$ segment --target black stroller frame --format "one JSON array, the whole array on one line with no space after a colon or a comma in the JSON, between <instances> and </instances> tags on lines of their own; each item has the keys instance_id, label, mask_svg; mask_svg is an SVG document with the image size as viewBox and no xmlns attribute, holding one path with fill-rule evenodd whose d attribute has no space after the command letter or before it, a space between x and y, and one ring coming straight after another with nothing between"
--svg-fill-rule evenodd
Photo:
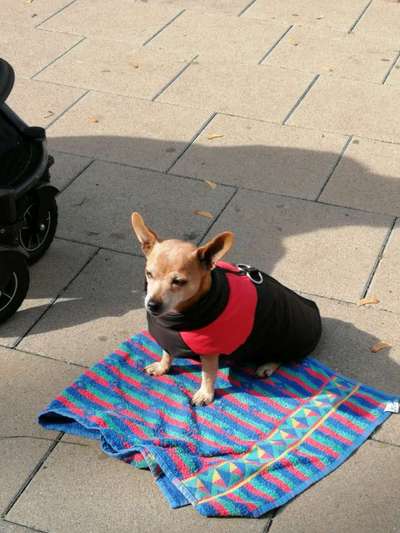
<instances>
[{"instance_id":1,"label":"black stroller frame","mask_svg":"<svg viewBox=\"0 0 400 533\"><path fill-rule=\"evenodd\" d=\"M57 206L55 197L58 192L57 188L50 184L50 176L49 169L54 162L53 158L48 155L45 129L38 127L30 127L19 117L15 114L5 102L13 87L15 78L13 69L6 61L0 58L0 323L12 316L23 302L29 287L29 265L38 260L45 252L53 240L57 224Z\"/></svg>"}]
</instances>

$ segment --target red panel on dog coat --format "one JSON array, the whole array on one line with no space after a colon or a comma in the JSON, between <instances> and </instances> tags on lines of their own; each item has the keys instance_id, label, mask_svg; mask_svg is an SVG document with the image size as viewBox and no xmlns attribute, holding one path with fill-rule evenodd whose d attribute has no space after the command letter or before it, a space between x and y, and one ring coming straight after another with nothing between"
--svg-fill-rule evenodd
<instances>
[{"instance_id":1,"label":"red panel on dog coat","mask_svg":"<svg viewBox=\"0 0 400 533\"><path fill-rule=\"evenodd\" d=\"M203 355L230 354L244 344L252 331L254 323L257 300L257 291L255 286L249 278L245 275L239 276L235 274L227 272L227 277L229 285L229 300L223 312L212 322L205 327L190 331L181 331L180 334L183 340L186 344L195 354ZM221 261L216 264L227 271L234 272L240 271L235 265Z\"/></svg>"}]
</instances>

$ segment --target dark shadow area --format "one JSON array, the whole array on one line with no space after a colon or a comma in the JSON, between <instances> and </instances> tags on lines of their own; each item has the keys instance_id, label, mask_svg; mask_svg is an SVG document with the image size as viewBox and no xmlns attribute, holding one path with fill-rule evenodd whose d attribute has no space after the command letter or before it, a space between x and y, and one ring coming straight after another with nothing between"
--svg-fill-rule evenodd
<instances>
[{"instance_id":1,"label":"dark shadow area","mask_svg":"<svg viewBox=\"0 0 400 533\"><path fill-rule=\"evenodd\" d=\"M341 227L371 228L381 233L375 239L376 255L358 281L360 296L374 267L375 260L393 222L393 216L347 208L328 207L309 200L317 198L336 166L338 153L260 146L210 147L194 145L186 152L187 144L179 141L157 141L152 139L96 136L90 137L50 138L50 152L57 151L95 158L115 164L93 176L100 163L94 162L77 177L70 179L58 200L60 210L59 243L69 240L115 251L111 267L106 266L107 252L101 252L90 262L34 328L35 334L64 329L67 336L68 329L103 317L120 317L143 306L142 260L126 254L141 254L130 228L130 213L136 209L143 214L146 222L164 238L173 237L189 239L199 243L223 229L234 231L237 235L235 247L227 259L254 264L267 272L272 272L277 264L286 258L285 239ZM348 323L345 316L340 320L326 317L324 335L316 352L316 356L337 370L371 385L393 392L400 392L400 367L389 357L390 349L374 355L364 349L380 339ZM366 190L372 183L375 191L380 191L383 209L387 209L387 199L398 193L394 179L372 173L353 159L345 155L339 165L344 165L347 176L363 176ZM332 264L320 277L329 285L335 282L335 264L340 256L342 243L331 240L331 257L322 257L317 243L307 254L310 263ZM54 242L51 251L31 270L33 274L41 269L40 276L56 277L64 259ZM48 306L47 302L38 302L39 306L20 311L7 323L0 327L0 340L3 332L9 335L19 322L26 324L32 315L31 326ZM56 295L47 290L43 278L39 285L33 277L29 296L33 301L52 298ZM369 232L360 230L356 242L350 243L357 255L371 247ZM183 161L191 161L195 171L184 179L180 179ZM195 204L200 210L213 211L215 219L193 215ZM221 228L218 214L221 210L230 223ZM90 273L95 260L100 265L97 275L81 277ZM285 283L295 290L319 294L317 286L314 291ZM202 170L209 166L220 168L222 176ZM124 189L115 177L120 168L123 175ZM147 170L153 155L159 169ZM173 180L174 194L165 193ZM294 261L284 269L299 269ZM52 268L44 274L50 255ZM214 190L204 180L218 183ZM178 194L177 182L182 184L182 196ZM178 159L169 174L164 172ZM198 201L192 197L198 193Z\"/></svg>"}]
</instances>

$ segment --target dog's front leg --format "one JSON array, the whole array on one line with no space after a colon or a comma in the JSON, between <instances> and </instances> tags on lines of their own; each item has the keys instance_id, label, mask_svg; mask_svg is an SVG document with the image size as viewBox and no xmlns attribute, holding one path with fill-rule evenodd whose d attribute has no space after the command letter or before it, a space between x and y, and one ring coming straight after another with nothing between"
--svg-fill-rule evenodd
<instances>
[{"instance_id":1,"label":"dog's front leg","mask_svg":"<svg viewBox=\"0 0 400 533\"><path fill-rule=\"evenodd\" d=\"M171 366L172 360L173 359L171 355L164 351L163 352L162 357L160 361L151 364L145 367L145 372L150 375L159 376L167 373Z\"/></svg>"},{"instance_id":2,"label":"dog's front leg","mask_svg":"<svg viewBox=\"0 0 400 533\"><path fill-rule=\"evenodd\" d=\"M198 391L194 395L192 399L192 404L197 405L206 405L212 402L214 395L214 386L218 369L219 359L219 355L208 355L206 356L200 356L202 367L202 376L201 385Z\"/></svg>"}]
</instances>

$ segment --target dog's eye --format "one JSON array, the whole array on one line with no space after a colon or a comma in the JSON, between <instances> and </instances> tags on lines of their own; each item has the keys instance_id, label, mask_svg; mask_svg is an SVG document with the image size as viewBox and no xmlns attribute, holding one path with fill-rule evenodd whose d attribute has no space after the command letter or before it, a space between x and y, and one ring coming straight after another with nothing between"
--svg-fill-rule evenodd
<instances>
[{"instance_id":1,"label":"dog's eye","mask_svg":"<svg viewBox=\"0 0 400 533\"><path fill-rule=\"evenodd\" d=\"M153 276L152 276L151 272L147 271L146 272L146 276L147 278L152 279Z\"/></svg>"},{"instance_id":2,"label":"dog's eye","mask_svg":"<svg viewBox=\"0 0 400 533\"><path fill-rule=\"evenodd\" d=\"M184 286L187 282L187 280L175 278L175 279L172 280L172 284L179 287Z\"/></svg>"}]
</instances>

